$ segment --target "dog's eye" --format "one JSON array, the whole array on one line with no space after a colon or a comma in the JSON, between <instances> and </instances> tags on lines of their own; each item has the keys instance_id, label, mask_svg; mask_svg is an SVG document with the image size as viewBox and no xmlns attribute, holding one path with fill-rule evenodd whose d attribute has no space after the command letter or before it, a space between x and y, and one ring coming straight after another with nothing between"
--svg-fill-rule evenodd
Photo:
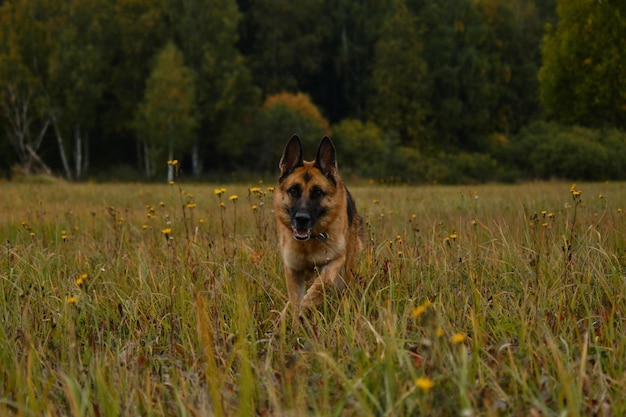
<instances>
[{"instance_id":1,"label":"dog's eye","mask_svg":"<svg viewBox=\"0 0 626 417\"><path fill-rule=\"evenodd\" d=\"M290 197L295 198L299 198L301 194L301 190L299 186L297 185L295 185L293 186L287 190L287 193Z\"/></svg>"},{"instance_id":2,"label":"dog's eye","mask_svg":"<svg viewBox=\"0 0 626 417\"><path fill-rule=\"evenodd\" d=\"M322 198L325 194L323 190L321 188L317 187L313 187L311 191L310 195L312 199L318 199Z\"/></svg>"}]
</instances>

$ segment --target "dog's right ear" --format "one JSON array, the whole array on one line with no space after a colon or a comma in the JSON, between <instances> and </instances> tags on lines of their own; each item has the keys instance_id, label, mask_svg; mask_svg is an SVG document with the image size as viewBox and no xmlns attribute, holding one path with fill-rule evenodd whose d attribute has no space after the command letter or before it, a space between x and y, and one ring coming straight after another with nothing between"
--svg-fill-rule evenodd
<instances>
[{"instance_id":1,"label":"dog's right ear","mask_svg":"<svg viewBox=\"0 0 626 417\"><path fill-rule=\"evenodd\" d=\"M292 172L295 168L303 165L303 158L302 145L298 135L293 135L287 144L284 151L280 161L279 166L281 173L281 179L282 179Z\"/></svg>"}]
</instances>

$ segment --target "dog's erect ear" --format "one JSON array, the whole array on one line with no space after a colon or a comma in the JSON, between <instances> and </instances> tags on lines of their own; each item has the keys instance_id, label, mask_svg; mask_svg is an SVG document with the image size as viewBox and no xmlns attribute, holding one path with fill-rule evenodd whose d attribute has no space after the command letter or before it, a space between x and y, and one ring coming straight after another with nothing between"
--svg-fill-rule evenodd
<instances>
[{"instance_id":1,"label":"dog's erect ear","mask_svg":"<svg viewBox=\"0 0 626 417\"><path fill-rule=\"evenodd\" d=\"M292 171L297 167L303 165L303 160L302 147L301 142L298 135L293 135L286 146L280 161L279 166L281 173L281 178Z\"/></svg>"},{"instance_id":2,"label":"dog's erect ear","mask_svg":"<svg viewBox=\"0 0 626 417\"><path fill-rule=\"evenodd\" d=\"M335 147L331 139L325 136L322 140L318 149L317 156L315 162L315 166L320 169L323 174L329 178L334 180L334 176L337 172L336 153Z\"/></svg>"}]
</instances>

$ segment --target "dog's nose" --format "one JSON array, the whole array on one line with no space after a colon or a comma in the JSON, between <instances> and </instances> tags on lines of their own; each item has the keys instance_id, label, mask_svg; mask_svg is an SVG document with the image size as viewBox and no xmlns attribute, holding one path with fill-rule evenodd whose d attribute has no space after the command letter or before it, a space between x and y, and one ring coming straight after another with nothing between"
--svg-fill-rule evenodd
<instances>
[{"instance_id":1,"label":"dog's nose","mask_svg":"<svg viewBox=\"0 0 626 417\"><path fill-rule=\"evenodd\" d=\"M306 212L297 212L294 217L297 226L301 226L303 227L308 226L310 219L310 215Z\"/></svg>"}]
</instances>

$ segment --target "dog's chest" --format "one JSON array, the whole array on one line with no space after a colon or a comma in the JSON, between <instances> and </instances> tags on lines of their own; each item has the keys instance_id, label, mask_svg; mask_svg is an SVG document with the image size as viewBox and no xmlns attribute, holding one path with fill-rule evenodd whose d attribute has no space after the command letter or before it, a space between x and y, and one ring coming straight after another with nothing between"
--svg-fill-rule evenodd
<instances>
[{"instance_id":1,"label":"dog's chest","mask_svg":"<svg viewBox=\"0 0 626 417\"><path fill-rule=\"evenodd\" d=\"M312 241L302 242L293 241L283 248L283 256L285 264L295 271L303 271L307 270L312 271L321 268L345 254L345 240L341 238L342 239L325 242Z\"/></svg>"}]
</instances>

